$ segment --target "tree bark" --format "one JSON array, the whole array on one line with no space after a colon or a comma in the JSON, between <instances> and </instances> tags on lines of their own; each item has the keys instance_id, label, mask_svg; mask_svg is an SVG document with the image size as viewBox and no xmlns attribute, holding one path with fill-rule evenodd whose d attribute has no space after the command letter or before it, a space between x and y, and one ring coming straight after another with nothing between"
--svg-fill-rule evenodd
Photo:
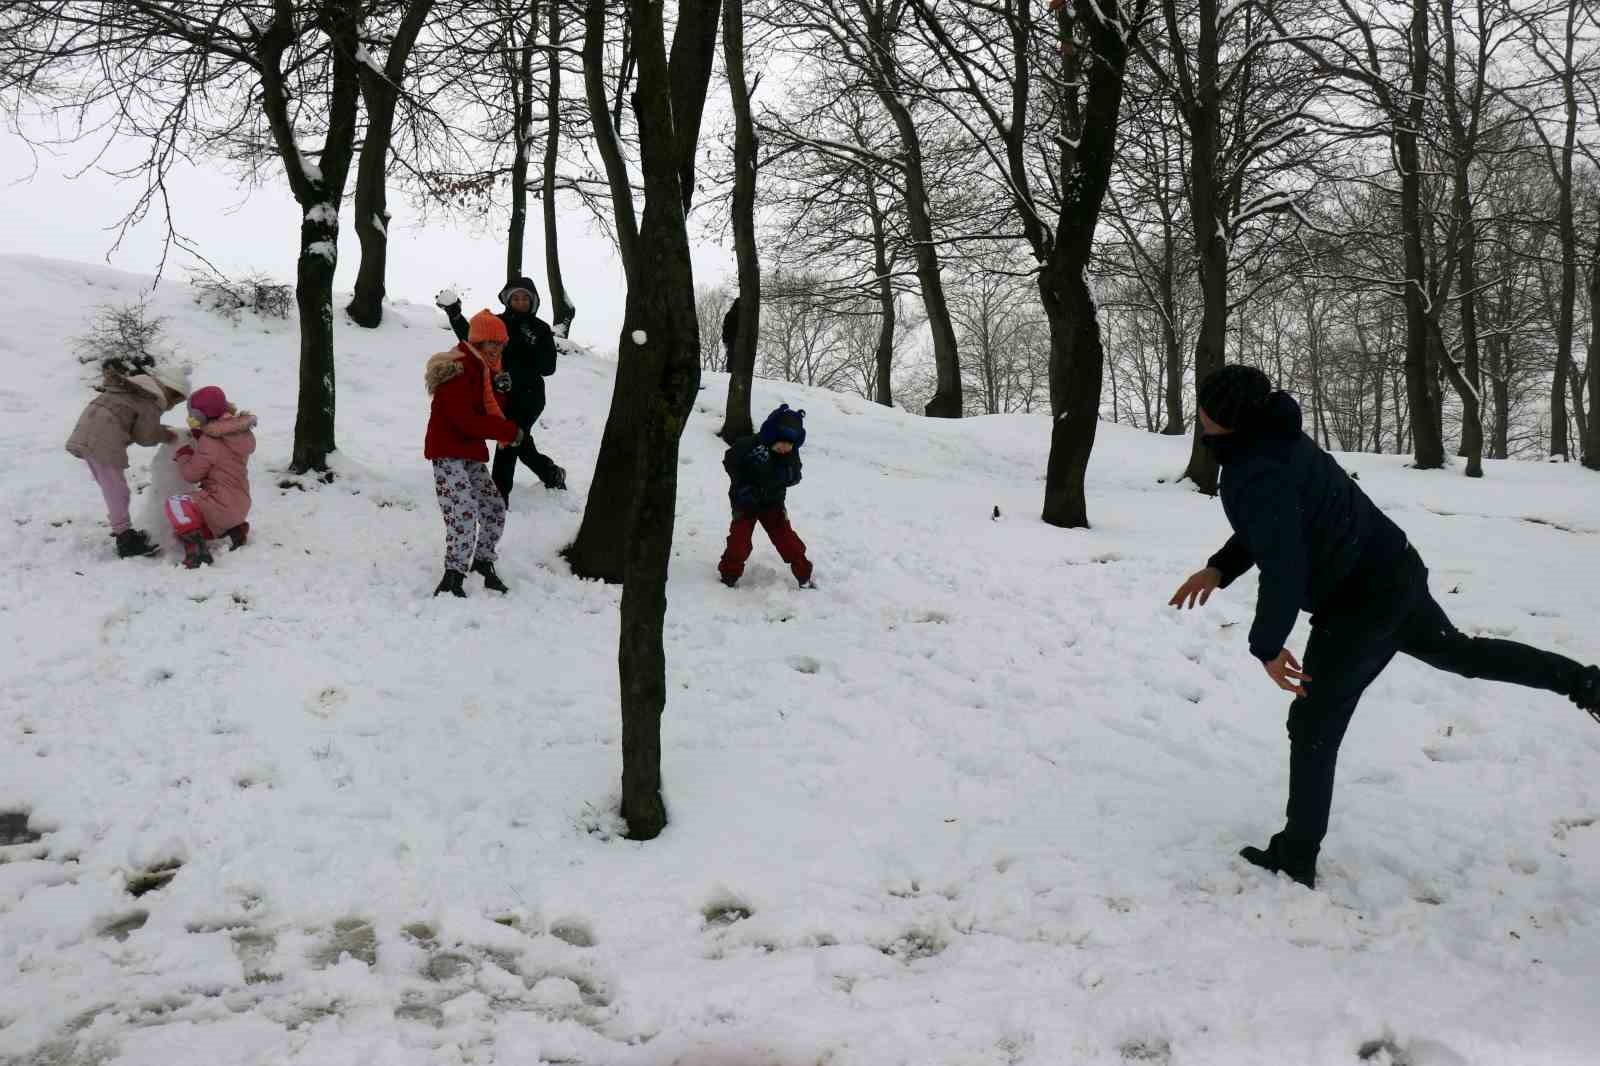
<instances>
[{"instance_id":1,"label":"tree bark","mask_svg":"<svg viewBox=\"0 0 1600 1066\"><path fill-rule=\"evenodd\" d=\"M761 273L754 214L757 159L757 148L751 104L751 92L744 65L743 0L725 0L723 22L725 63L735 118L734 162L735 172L732 208L732 218L739 284L737 331L729 356L729 381L724 421L719 434L728 443L753 432L751 395L759 334L761 290Z\"/></svg>"},{"instance_id":2,"label":"tree bark","mask_svg":"<svg viewBox=\"0 0 1600 1066\"><path fill-rule=\"evenodd\" d=\"M1394 141L1401 174L1400 218L1406 278L1404 301L1407 328L1406 351L1406 390L1414 448L1414 466L1418 469L1442 468L1445 458L1430 349L1426 295L1427 275L1424 252L1421 165L1418 138L1425 114L1428 73L1428 0L1412 0L1410 90L1405 114L1392 116Z\"/></svg>"},{"instance_id":3,"label":"tree bark","mask_svg":"<svg viewBox=\"0 0 1600 1066\"><path fill-rule=\"evenodd\" d=\"M1200 0L1194 82L1191 98L1180 101L1191 136L1190 190L1202 301L1202 315L1196 344L1194 373L1196 386L1225 364L1229 270L1228 238L1223 228L1226 218L1224 191L1218 171L1221 126L1219 81L1218 0ZM1197 418L1185 475L1205 494L1217 493L1218 467L1214 454L1202 444L1200 427ZM1180 23L1174 0L1164 0L1168 33L1177 54Z\"/></svg>"},{"instance_id":4,"label":"tree bark","mask_svg":"<svg viewBox=\"0 0 1600 1066\"><path fill-rule=\"evenodd\" d=\"M562 112L560 47L562 36L561 3L557 0L549 0L548 20L547 89L546 95L547 125L543 165L542 211L548 288L550 292L552 325L558 336L568 336L576 314L576 308L565 286L560 259L556 188L560 146Z\"/></svg>"},{"instance_id":5,"label":"tree bark","mask_svg":"<svg viewBox=\"0 0 1600 1066\"><path fill-rule=\"evenodd\" d=\"M403 15L380 72L365 63L356 64L368 123L362 143L354 193L354 226L362 252L351 303L346 308L351 320L362 327L375 328L381 324L385 294L388 227L391 218L386 207L387 162L392 142L395 116L406 67L423 25L434 6L434 0L411 0Z\"/></svg>"},{"instance_id":6,"label":"tree bark","mask_svg":"<svg viewBox=\"0 0 1600 1066\"><path fill-rule=\"evenodd\" d=\"M586 98L592 133L606 173L612 203L615 234L626 280L632 281L637 257L638 225L630 179L609 106L605 75L606 0L587 0L585 11L585 35L582 51Z\"/></svg>"},{"instance_id":7,"label":"tree bark","mask_svg":"<svg viewBox=\"0 0 1600 1066\"><path fill-rule=\"evenodd\" d=\"M960 418L963 412L958 346L941 276L942 265L933 230L920 135L901 90L894 28L889 24L881 7L868 0L857 0L873 46L871 75L873 87L895 125L904 155L905 202L908 228L914 250L916 269L933 342L936 379L935 393L923 412L930 417Z\"/></svg>"},{"instance_id":8,"label":"tree bark","mask_svg":"<svg viewBox=\"0 0 1600 1066\"><path fill-rule=\"evenodd\" d=\"M283 55L295 36L292 8L283 4L260 38L262 106L294 198L302 211L297 266L296 298L300 331L299 383L296 420L290 465L293 472L327 471L327 456L334 451L336 402L332 288L337 256L339 212L355 147L355 133L361 90L354 54L359 44L360 0L330 0L319 9L332 43L332 69L326 137L315 165L300 152L291 115L291 103L282 72Z\"/></svg>"},{"instance_id":9,"label":"tree bark","mask_svg":"<svg viewBox=\"0 0 1600 1066\"><path fill-rule=\"evenodd\" d=\"M521 41L513 53L503 57L501 61L512 67L510 80L513 90L513 155L511 167L511 206L507 241L506 282L524 275L524 264L528 207L528 178L531 168L530 155L533 115L533 70L538 19L536 0L528 11L529 21ZM557 6L557 0L550 0L552 9Z\"/></svg>"},{"instance_id":10,"label":"tree bark","mask_svg":"<svg viewBox=\"0 0 1600 1066\"><path fill-rule=\"evenodd\" d=\"M1445 61L1442 90L1452 146L1452 203L1456 232L1455 248L1446 253L1456 256L1460 279L1459 313L1462 335L1463 367L1456 368L1440 338L1438 351L1462 403L1461 455L1467 460L1466 477L1482 478L1484 441L1482 410L1482 381L1477 316L1478 296L1477 244L1470 171L1476 154L1478 117L1481 112L1485 58L1475 69L1470 122L1462 117L1458 99L1454 0L1441 0ZM1436 318L1434 329L1437 335L1441 330Z\"/></svg>"},{"instance_id":11,"label":"tree bark","mask_svg":"<svg viewBox=\"0 0 1600 1066\"><path fill-rule=\"evenodd\" d=\"M876 187L871 178L863 178L873 232L874 266L880 317L880 325L875 352L876 380L874 401L886 407L893 407L892 371L897 311L888 248L887 219L878 199Z\"/></svg>"},{"instance_id":12,"label":"tree bark","mask_svg":"<svg viewBox=\"0 0 1600 1066\"><path fill-rule=\"evenodd\" d=\"M638 403L640 443L632 476L619 648L623 762L621 811L632 839L651 840L665 827L667 815L661 793L661 718L667 704L663 629L675 515L679 442L700 384L699 343L692 268L680 178L683 160L693 149L674 126L673 101L696 100L703 106L710 72L687 89L666 62L660 4L633 5L634 36L639 56L638 112L646 199L638 247L651 284L630 285L619 349L622 358L638 364L643 387ZM691 12L715 31L717 0L683 0L699 9ZM668 84L679 90L669 97Z\"/></svg>"},{"instance_id":13,"label":"tree bark","mask_svg":"<svg viewBox=\"0 0 1600 1066\"><path fill-rule=\"evenodd\" d=\"M1590 265L1588 291L1591 311L1590 338L1587 361L1588 420L1582 446L1582 463L1589 470L1600 471L1600 200L1597 200L1595 244Z\"/></svg>"},{"instance_id":14,"label":"tree bark","mask_svg":"<svg viewBox=\"0 0 1600 1066\"><path fill-rule=\"evenodd\" d=\"M1129 43L1124 35L1137 32L1137 21L1125 28L1123 7L1115 0L1073 0L1072 16L1085 33L1091 56L1086 58L1073 51L1068 78L1086 85L1078 141L1063 169L1066 190L1049 258L1041 266L1038 282L1050 332L1051 355L1050 374L1052 429L1042 520L1049 524L1069 528L1089 527L1085 482L1099 421L1105 359L1096 307L1087 283L1086 269L1093 251L1093 237L1113 167ZM1069 41L1066 19L1062 16L1063 39Z\"/></svg>"},{"instance_id":15,"label":"tree bark","mask_svg":"<svg viewBox=\"0 0 1600 1066\"><path fill-rule=\"evenodd\" d=\"M1578 0L1568 0L1562 80L1565 114L1564 144L1557 168L1557 215L1562 267L1560 297L1556 330L1556 361L1551 386L1551 423L1550 456L1570 459L1567 418L1568 377L1571 373L1575 319L1577 250L1573 179L1573 161L1578 115L1576 80L1573 54L1578 30L1575 24L1580 8Z\"/></svg>"},{"instance_id":16,"label":"tree bark","mask_svg":"<svg viewBox=\"0 0 1600 1066\"><path fill-rule=\"evenodd\" d=\"M656 387L649 362L633 357L640 351L625 329L607 420L579 533L563 554L576 575L614 583L625 580L634 478L644 437L641 405ZM684 55L698 78L703 78L698 105L694 102L692 84L686 87L679 75L669 74L666 82L652 82L653 90L666 94L663 102L650 99L643 85L642 58L640 90L635 95L635 112L642 116L662 105L670 114L674 100L685 99L697 126L711 69L703 62L701 49L709 21L713 48L719 8L715 0L684 0L680 7L672 55ZM632 195L609 117L596 132L610 177L620 240L634 219ZM584 50L586 79L592 116L596 105L595 86L599 85L599 104L604 105L603 42L603 0L590 0ZM653 144L652 152L672 152L680 214L693 197L681 184L681 174L693 174L692 159L698 144L673 127L676 145ZM643 266L639 230L635 230L622 254L630 301L636 289L659 280L648 273L638 273ZM639 11L632 12L633 49L644 47L637 37ZM693 47L677 45L677 35L688 35L695 43ZM698 327L696 323L695 364L698 372ZM614 152L618 170L614 172L608 157ZM687 304L693 315L692 290Z\"/></svg>"},{"instance_id":17,"label":"tree bark","mask_svg":"<svg viewBox=\"0 0 1600 1066\"><path fill-rule=\"evenodd\" d=\"M1184 405L1185 387L1181 346L1176 325L1177 304L1175 284L1175 244L1169 226L1164 238L1165 245L1163 271L1160 280L1163 305L1163 324L1162 336L1165 358L1165 390L1166 421L1162 431L1162 435L1181 436L1186 432Z\"/></svg>"}]
</instances>

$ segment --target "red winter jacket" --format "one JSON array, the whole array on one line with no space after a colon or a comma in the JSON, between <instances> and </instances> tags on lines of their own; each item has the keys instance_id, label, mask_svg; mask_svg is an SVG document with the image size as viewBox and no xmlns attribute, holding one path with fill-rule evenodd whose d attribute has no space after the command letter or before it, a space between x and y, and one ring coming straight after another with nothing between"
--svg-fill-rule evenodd
<instances>
[{"instance_id":1,"label":"red winter jacket","mask_svg":"<svg viewBox=\"0 0 1600 1066\"><path fill-rule=\"evenodd\" d=\"M432 407L425 440L425 458L432 459L455 458L486 462L490 456L484 440L491 439L506 443L515 439L520 429L513 423L488 412L484 400L484 365L477 355L464 346L432 356L425 366L425 385L432 398Z\"/></svg>"}]
</instances>

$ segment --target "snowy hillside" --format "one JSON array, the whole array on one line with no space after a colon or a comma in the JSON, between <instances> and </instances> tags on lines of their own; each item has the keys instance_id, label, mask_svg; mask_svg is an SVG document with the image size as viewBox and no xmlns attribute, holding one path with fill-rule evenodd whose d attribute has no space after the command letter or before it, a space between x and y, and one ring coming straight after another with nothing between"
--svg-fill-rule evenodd
<instances>
[{"instance_id":1,"label":"snowy hillside","mask_svg":"<svg viewBox=\"0 0 1600 1066\"><path fill-rule=\"evenodd\" d=\"M1220 506L1172 483L1184 443L1105 427L1091 476L1093 532L1061 532L1038 523L1048 423L1040 417L930 422L831 394L758 382L757 404L807 407L806 475L789 508L817 566L818 591L801 592L761 536L744 584L729 591L714 572L728 517L716 429L726 380L711 374L685 441L667 633L670 697L664 728L668 832L643 846L617 837L616 589L568 577L556 554L576 531L610 394L610 363L568 355L553 380L539 445L569 469L571 493L546 493L522 470L500 559L511 596L431 599L444 543L423 443L423 359L452 342L436 309L399 304L377 333L340 326L338 479L289 477L297 349L292 324L216 319L171 283L153 301L197 377L260 416L252 544L200 571L113 556L95 483L61 447L89 393L66 347L90 307L134 298L145 280L92 266L0 256L0 484L6 519L0 526L0 813L0 857L0 1062L12 1066L591 1064L598 1066L935 1066L1107 1064L1462 1064L1594 1063L1600 1035L1600 728L1558 698L1457 680L1401 660L1369 694L1347 740L1319 892L1271 879L1233 856L1280 827L1286 780L1285 701L1245 650L1253 579L1188 615L1164 607L1171 590L1224 539ZM1465 630L1515 635L1590 661L1600 656L1600 481L1574 467L1492 464L1483 483L1364 455L1348 462L1429 559L1440 600ZM152 452L132 452L140 483Z\"/></svg>"}]
</instances>

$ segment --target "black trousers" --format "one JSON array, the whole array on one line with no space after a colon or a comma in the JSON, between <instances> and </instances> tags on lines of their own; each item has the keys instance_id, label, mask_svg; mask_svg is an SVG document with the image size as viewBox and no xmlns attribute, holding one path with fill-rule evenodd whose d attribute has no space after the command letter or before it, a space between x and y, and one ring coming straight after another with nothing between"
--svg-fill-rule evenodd
<instances>
[{"instance_id":1,"label":"black trousers","mask_svg":"<svg viewBox=\"0 0 1600 1066\"><path fill-rule=\"evenodd\" d=\"M497 445L492 464L491 476L503 499L507 499L513 486L516 468L519 461L533 471L543 484L548 486L560 481L560 470L556 463L538 450L528 429L524 426L524 437L522 443L514 448L503 445Z\"/></svg>"},{"instance_id":2,"label":"black trousers","mask_svg":"<svg viewBox=\"0 0 1600 1066\"><path fill-rule=\"evenodd\" d=\"M1465 677L1492 680L1570 695L1582 667L1569 658L1512 641L1468 636L1457 630L1427 588L1427 569L1415 551L1408 548L1404 562L1391 573L1357 583L1346 607L1315 618L1302 665L1309 678L1305 697L1294 700L1289 713L1290 780L1285 839L1313 856L1327 832L1339 746L1362 694L1399 652L1439 669Z\"/></svg>"}]
</instances>

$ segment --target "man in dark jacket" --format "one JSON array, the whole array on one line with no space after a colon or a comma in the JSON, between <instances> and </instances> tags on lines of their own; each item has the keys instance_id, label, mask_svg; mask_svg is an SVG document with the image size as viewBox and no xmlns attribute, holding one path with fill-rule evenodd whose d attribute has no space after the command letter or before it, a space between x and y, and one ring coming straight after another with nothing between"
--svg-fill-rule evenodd
<instances>
[{"instance_id":1,"label":"man in dark jacket","mask_svg":"<svg viewBox=\"0 0 1600 1066\"><path fill-rule=\"evenodd\" d=\"M1512 641L1468 637L1455 628L1427 588L1427 568L1402 531L1370 501L1353 480L1302 431L1299 405L1256 369L1233 364L1213 373L1199 387L1203 442L1213 450L1221 466L1220 494L1233 534L1204 569L1190 577L1169 602L1176 607L1204 605L1216 588L1226 588L1253 565L1261 572L1249 647L1276 685L1297 696L1289 712L1290 779L1286 826L1262 849L1248 846L1239 853L1252 863L1314 888L1317 856L1328 826L1338 749L1360 697L1395 655L1402 652L1440 670L1551 691L1568 697L1600 722L1600 669ZM1285 646L1301 609L1313 615L1303 666Z\"/></svg>"},{"instance_id":2,"label":"man in dark jacket","mask_svg":"<svg viewBox=\"0 0 1600 1066\"><path fill-rule=\"evenodd\" d=\"M565 470L537 450L532 431L546 404L545 378L556 372L557 350L551 328L536 315L541 300L534 284L528 277L517 277L507 284L498 295L505 309L499 314L510 338L503 355L504 380L496 382L505 416L523 430L522 442L516 447L497 446L491 474L504 499L508 500L519 458L549 489L566 489ZM459 339L466 340L468 325L455 292L441 292L438 301Z\"/></svg>"},{"instance_id":3,"label":"man in dark jacket","mask_svg":"<svg viewBox=\"0 0 1600 1066\"><path fill-rule=\"evenodd\" d=\"M786 491L801 481L802 467L799 451L805 440L804 411L791 410L785 403L771 413L758 433L738 439L725 453L724 466L730 478L730 501L733 513L726 548L718 567L724 585L736 586L751 552L754 527L759 522L803 589L810 586L813 569L803 543L789 523L786 510Z\"/></svg>"}]
</instances>

